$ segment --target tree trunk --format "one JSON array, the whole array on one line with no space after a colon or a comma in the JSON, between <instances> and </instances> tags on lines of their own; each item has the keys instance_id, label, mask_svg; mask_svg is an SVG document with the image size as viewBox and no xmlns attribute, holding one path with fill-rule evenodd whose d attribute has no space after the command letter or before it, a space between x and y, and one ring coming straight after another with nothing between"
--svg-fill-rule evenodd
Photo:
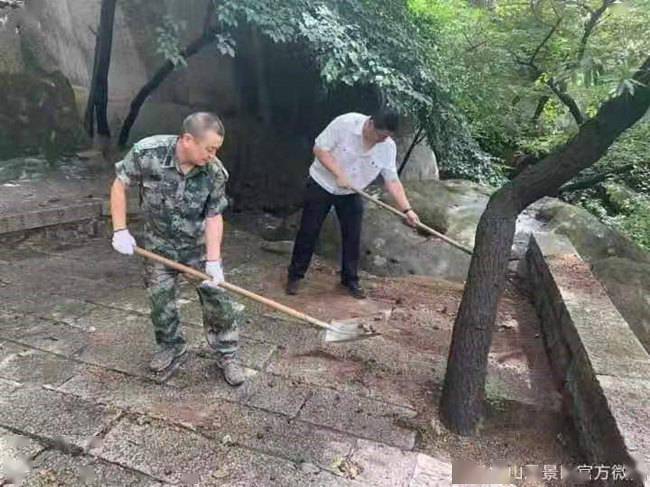
<instances>
[{"instance_id":1,"label":"tree trunk","mask_svg":"<svg viewBox=\"0 0 650 487\"><path fill-rule=\"evenodd\" d=\"M550 96L546 95L542 95L539 100L532 118L532 123L537 123L544 110L546 105L550 99Z\"/></svg>"},{"instance_id":2,"label":"tree trunk","mask_svg":"<svg viewBox=\"0 0 650 487\"><path fill-rule=\"evenodd\" d=\"M504 287L508 263L518 214L529 205L545 195L555 194L560 186L570 180L582 170L592 165L602 156L617 137L641 118L650 106L650 57L634 77L639 84L633 95L623 94L604 103L596 116L583 124L574 138L537 164L529 167L492 195L478 225L475 245L464 293L455 322L440 405L440 414L443 421L451 430L463 435L470 435L475 432L482 413L488 357L494 329L498 302Z\"/></svg>"},{"instance_id":3,"label":"tree trunk","mask_svg":"<svg viewBox=\"0 0 650 487\"><path fill-rule=\"evenodd\" d=\"M252 27L250 30L251 42L253 53L255 72L256 76L257 98L257 107L258 115L264 124L268 126L272 126L272 113L270 93L267 77L266 60L263 43L256 28Z\"/></svg>"},{"instance_id":4,"label":"tree trunk","mask_svg":"<svg viewBox=\"0 0 650 487\"><path fill-rule=\"evenodd\" d=\"M90 88L89 96L84 119L84 125L90 138L94 137L95 117L97 122L97 134L110 138L110 131L107 118L108 88L108 79L111 57L116 0L102 0L101 7L99 30L96 39L95 53L92 78Z\"/></svg>"},{"instance_id":5,"label":"tree trunk","mask_svg":"<svg viewBox=\"0 0 650 487\"><path fill-rule=\"evenodd\" d=\"M174 70L175 66L171 61L167 60L157 71L151 79L139 91L131 103L129 112L122 126L118 143L121 148L127 145L130 131L139 113L141 107L149 96L166 78ZM206 31L199 37L192 41L180 54L186 59L192 56L208 45L215 41L219 28L215 27Z\"/></svg>"},{"instance_id":6,"label":"tree trunk","mask_svg":"<svg viewBox=\"0 0 650 487\"><path fill-rule=\"evenodd\" d=\"M586 119L574 98L566 92L566 87L560 85L552 79L547 83L549 88L554 92L559 99L569 110L571 114L576 122L578 126L582 125Z\"/></svg>"}]
</instances>

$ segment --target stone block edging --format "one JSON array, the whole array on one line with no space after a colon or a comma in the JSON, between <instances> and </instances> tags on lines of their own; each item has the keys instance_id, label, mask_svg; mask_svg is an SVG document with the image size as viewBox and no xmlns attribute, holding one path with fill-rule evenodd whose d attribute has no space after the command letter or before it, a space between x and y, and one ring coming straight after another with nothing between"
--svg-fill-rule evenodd
<instances>
[{"instance_id":1,"label":"stone block edging","mask_svg":"<svg viewBox=\"0 0 650 487\"><path fill-rule=\"evenodd\" d=\"M650 356L612 302L603 287L566 237L557 234L533 233L526 258L529 276L534 290L534 301L541 323L545 343L554 372L561 382L578 435L581 447L591 465L631 465L647 476L650 463ZM641 479L627 485L644 485Z\"/></svg>"}]
</instances>

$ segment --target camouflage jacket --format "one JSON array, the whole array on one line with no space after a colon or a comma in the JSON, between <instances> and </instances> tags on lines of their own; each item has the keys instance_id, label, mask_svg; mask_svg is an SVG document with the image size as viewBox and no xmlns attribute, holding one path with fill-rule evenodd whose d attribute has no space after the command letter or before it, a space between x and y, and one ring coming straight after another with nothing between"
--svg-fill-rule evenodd
<instances>
[{"instance_id":1,"label":"camouflage jacket","mask_svg":"<svg viewBox=\"0 0 650 487\"><path fill-rule=\"evenodd\" d=\"M181 172L179 163L175 155L175 148L178 137L171 135L161 135L146 138L136 143L123 159L115 165L117 177L128 187L138 187L141 205L145 214L145 247L154 250L190 250L204 245L205 219L222 213L228 205L224 188L229 174L217 158L203 167L196 166L185 175Z\"/></svg>"}]
</instances>

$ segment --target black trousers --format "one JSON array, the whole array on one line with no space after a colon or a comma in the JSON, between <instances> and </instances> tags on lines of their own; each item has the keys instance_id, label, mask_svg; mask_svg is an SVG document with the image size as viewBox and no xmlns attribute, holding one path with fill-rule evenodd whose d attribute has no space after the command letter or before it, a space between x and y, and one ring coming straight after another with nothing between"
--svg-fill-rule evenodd
<instances>
[{"instance_id":1,"label":"black trousers","mask_svg":"<svg viewBox=\"0 0 650 487\"><path fill-rule=\"evenodd\" d=\"M305 193L303 211L299 230L294 244L292 259L288 271L289 279L302 279L308 269L322 225L331 207L335 207L340 226L342 244L341 263L341 282L345 284L358 283L358 273L360 250L360 241L363 210L363 204L361 198L358 194L346 195L334 195L325 190L313 179L309 178Z\"/></svg>"}]
</instances>

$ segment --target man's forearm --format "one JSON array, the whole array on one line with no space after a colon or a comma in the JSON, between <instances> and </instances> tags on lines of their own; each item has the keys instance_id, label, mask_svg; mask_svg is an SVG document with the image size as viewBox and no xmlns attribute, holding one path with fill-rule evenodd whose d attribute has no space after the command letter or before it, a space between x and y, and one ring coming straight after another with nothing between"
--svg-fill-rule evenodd
<instances>
[{"instance_id":1,"label":"man's forearm","mask_svg":"<svg viewBox=\"0 0 650 487\"><path fill-rule=\"evenodd\" d=\"M114 231L126 228L127 224L127 208L126 187L120 180L116 178L111 188L110 202L111 206L111 216L113 228Z\"/></svg>"},{"instance_id":2,"label":"man's forearm","mask_svg":"<svg viewBox=\"0 0 650 487\"><path fill-rule=\"evenodd\" d=\"M334 157L329 151L322 149L314 148L314 154L325 168L329 170L336 178L345 177L345 174L340 166Z\"/></svg>"},{"instance_id":3,"label":"man's forearm","mask_svg":"<svg viewBox=\"0 0 650 487\"><path fill-rule=\"evenodd\" d=\"M206 253L208 261L216 261L221 260L221 247L223 236L223 227L224 227L222 215L218 215L206 219L205 235L206 245Z\"/></svg>"},{"instance_id":4,"label":"man's forearm","mask_svg":"<svg viewBox=\"0 0 650 487\"><path fill-rule=\"evenodd\" d=\"M410 208L410 204L404 190L403 186L399 180L395 181L386 181L385 186L387 190L391 195L395 201L399 209L403 211Z\"/></svg>"}]
</instances>

